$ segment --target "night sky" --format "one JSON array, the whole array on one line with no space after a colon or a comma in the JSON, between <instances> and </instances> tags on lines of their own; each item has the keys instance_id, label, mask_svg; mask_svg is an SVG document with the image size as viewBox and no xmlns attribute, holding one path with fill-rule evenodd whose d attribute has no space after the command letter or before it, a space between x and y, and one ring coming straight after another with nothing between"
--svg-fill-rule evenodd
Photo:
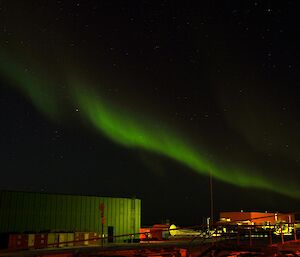
<instances>
[{"instance_id":1,"label":"night sky","mask_svg":"<svg viewBox=\"0 0 300 257\"><path fill-rule=\"evenodd\" d=\"M136 197L142 199L142 225L150 225L168 219L179 225L200 224L210 214L209 173L213 175L214 212L217 219L219 211L299 211L300 197L300 134L300 99L299 95L300 41L299 6L293 1L283 1L278 5L273 1L69 1L27 1L9 0L0 2L0 150L1 170L0 189L125 197Z\"/></svg>"}]
</instances>

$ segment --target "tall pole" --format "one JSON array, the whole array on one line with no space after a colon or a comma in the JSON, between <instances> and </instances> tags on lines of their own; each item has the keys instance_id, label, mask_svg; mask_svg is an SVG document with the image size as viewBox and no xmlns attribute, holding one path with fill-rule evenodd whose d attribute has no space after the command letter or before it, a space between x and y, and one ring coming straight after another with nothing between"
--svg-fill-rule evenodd
<instances>
[{"instance_id":1,"label":"tall pole","mask_svg":"<svg viewBox=\"0 0 300 257\"><path fill-rule=\"evenodd\" d=\"M100 203L99 207L100 211L101 221L101 234L102 232L101 239L101 244L103 248L104 242L104 225L105 221L104 210L105 206L104 203Z\"/></svg>"},{"instance_id":2,"label":"tall pole","mask_svg":"<svg viewBox=\"0 0 300 257\"><path fill-rule=\"evenodd\" d=\"M214 212L213 205L213 188L212 173L210 170L210 180L209 178L210 182L210 219L212 225L213 223L213 216Z\"/></svg>"}]
</instances>

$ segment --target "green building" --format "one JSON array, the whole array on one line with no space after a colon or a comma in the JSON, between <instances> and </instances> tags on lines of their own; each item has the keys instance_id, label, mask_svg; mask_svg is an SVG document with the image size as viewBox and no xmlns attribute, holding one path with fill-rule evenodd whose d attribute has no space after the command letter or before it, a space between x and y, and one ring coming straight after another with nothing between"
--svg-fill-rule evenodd
<instances>
[{"instance_id":1,"label":"green building","mask_svg":"<svg viewBox=\"0 0 300 257\"><path fill-rule=\"evenodd\" d=\"M32 233L47 232L97 232L106 235L122 235L134 233L139 233L141 220L141 200L133 198L116 198L108 197L86 196L40 193L4 191L0 191L0 233L24 233L28 232Z\"/></svg>"}]
</instances>

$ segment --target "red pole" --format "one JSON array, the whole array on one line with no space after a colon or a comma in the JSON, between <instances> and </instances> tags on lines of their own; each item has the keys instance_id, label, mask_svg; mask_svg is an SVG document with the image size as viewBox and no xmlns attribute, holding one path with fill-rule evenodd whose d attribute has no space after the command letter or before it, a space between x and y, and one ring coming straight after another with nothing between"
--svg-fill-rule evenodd
<instances>
[{"instance_id":1,"label":"red pole","mask_svg":"<svg viewBox=\"0 0 300 257\"><path fill-rule=\"evenodd\" d=\"M104 222L105 224L104 210L105 206L104 203L101 203L99 207L100 211L101 221L101 232L102 234L101 239L102 237L101 242L102 247L104 243Z\"/></svg>"}]
</instances>

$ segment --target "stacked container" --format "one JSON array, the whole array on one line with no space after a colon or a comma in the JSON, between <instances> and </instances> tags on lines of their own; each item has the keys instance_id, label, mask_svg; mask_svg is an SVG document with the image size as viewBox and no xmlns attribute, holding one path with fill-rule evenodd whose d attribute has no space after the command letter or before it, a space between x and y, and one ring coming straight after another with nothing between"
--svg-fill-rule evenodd
<instances>
[{"instance_id":1,"label":"stacked container","mask_svg":"<svg viewBox=\"0 0 300 257\"><path fill-rule=\"evenodd\" d=\"M59 247L67 247L74 246L74 233L59 233L58 236Z\"/></svg>"},{"instance_id":2,"label":"stacked container","mask_svg":"<svg viewBox=\"0 0 300 257\"><path fill-rule=\"evenodd\" d=\"M81 246L87 244L89 243L84 240L88 239L88 233L82 232L75 232L74 235L74 245L77 246Z\"/></svg>"},{"instance_id":3,"label":"stacked container","mask_svg":"<svg viewBox=\"0 0 300 257\"><path fill-rule=\"evenodd\" d=\"M99 234L94 232L90 232L89 235L89 239L88 244L91 245L96 245L100 243L99 237L101 236Z\"/></svg>"},{"instance_id":4,"label":"stacked container","mask_svg":"<svg viewBox=\"0 0 300 257\"><path fill-rule=\"evenodd\" d=\"M10 234L9 237L8 245L8 249L16 250L17 249L28 249L28 235L26 234Z\"/></svg>"},{"instance_id":5,"label":"stacked container","mask_svg":"<svg viewBox=\"0 0 300 257\"><path fill-rule=\"evenodd\" d=\"M48 239L48 234L44 233L40 234L36 234L34 238L34 248L37 249L41 248L45 248L47 247Z\"/></svg>"},{"instance_id":6,"label":"stacked container","mask_svg":"<svg viewBox=\"0 0 300 257\"><path fill-rule=\"evenodd\" d=\"M57 233L49 233L48 235L47 246L48 248L57 247L58 247L59 239L59 234Z\"/></svg>"}]
</instances>

